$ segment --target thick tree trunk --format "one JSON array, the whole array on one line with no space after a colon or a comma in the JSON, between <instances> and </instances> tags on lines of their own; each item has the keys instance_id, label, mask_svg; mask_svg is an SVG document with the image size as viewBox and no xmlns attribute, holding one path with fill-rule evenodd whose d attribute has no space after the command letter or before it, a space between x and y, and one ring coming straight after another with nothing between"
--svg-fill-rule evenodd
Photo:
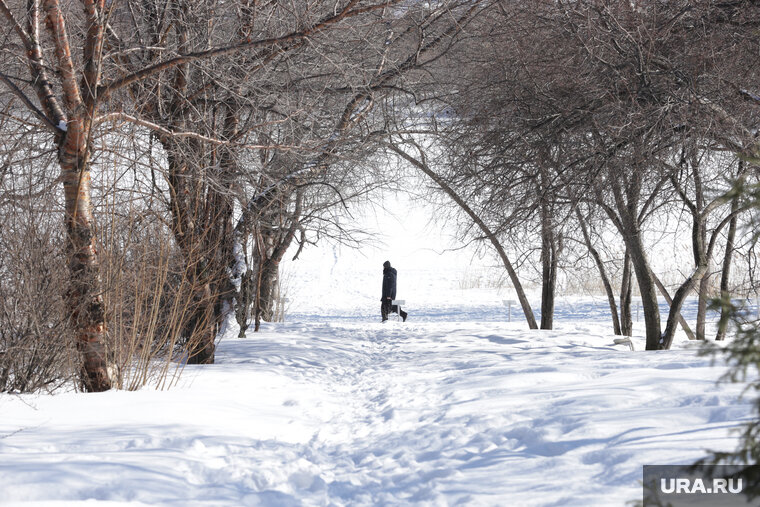
<instances>
[{"instance_id":1,"label":"thick tree trunk","mask_svg":"<svg viewBox=\"0 0 760 507\"><path fill-rule=\"evenodd\" d=\"M612 192L617 212L605 205L603 200L599 200L622 236L633 268L642 301L645 322L646 350L660 350L662 340L660 315L655 285L644 247L641 240L639 203L641 194L641 174L635 170L631 174L612 172L607 182L609 188Z\"/></svg>"},{"instance_id":2,"label":"thick tree trunk","mask_svg":"<svg viewBox=\"0 0 760 507\"><path fill-rule=\"evenodd\" d=\"M553 329L553 318L555 303L555 295L557 271L557 261L555 248L546 244L542 251L542 290L541 313L541 320L540 329L550 330Z\"/></svg>"},{"instance_id":3,"label":"thick tree trunk","mask_svg":"<svg viewBox=\"0 0 760 507\"><path fill-rule=\"evenodd\" d=\"M274 321L276 304L274 299L278 294L277 288L280 263L293 240L298 229L302 211L303 199L303 189L297 186L295 190L287 191L281 188L277 193L277 198L273 193L271 201L264 213L259 215L255 254L257 267L255 287L254 324L255 331L259 330L261 320ZM288 211L287 202L293 198L293 211Z\"/></svg>"},{"instance_id":4,"label":"thick tree trunk","mask_svg":"<svg viewBox=\"0 0 760 507\"><path fill-rule=\"evenodd\" d=\"M546 195L550 184L547 170L542 164L538 189L539 201L539 211L541 231L542 290L541 315L541 329L553 329L553 320L555 301L555 295L558 261L558 251L553 219L553 209Z\"/></svg>"},{"instance_id":5,"label":"thick tree trunk","mask_svg":"<svg viewBox=\"0 0 760 507\"><path fill-rule=\"evenodd\" d=\"M217 327L213 303L214 297L210 283L202 281L194 297L194 307L185 331L188 341L187 347L188 359L188 364L213 364L215 359L215 343Z\"/></svg>"},{"instance_id":6,"label":"thick tree trunk","mask_svg":"<svg viewBox=\"0 0 760 507\"><path fill-rule=\"evenodd\" d=\"M96 89L100 79L100 45L104 27L97 16L95 4L88 2L84 4L86 34L82 41L83 54L79 69L74 63L64 15L59 0L46 0L42 2L27 2L27 30L22 36L26 50L32 78L31 82L46 116L46 122L54 128L65 199L65 224L70 281L65 297L70 310L77 348L81 356L80 379L83 388L91 393L111 389L111 382L108 371L106 315L95 234L96 226L91 202L90 163L91 149L89 136L97 107ZM54 74L61 84L60 97L65 107L61 107L57 94L53 92L41 43L44 38L39 33L41 12L45 14L46 42L50 44Z\"/></svg>"},{"instance_id":7,"label":"thick tree trunk","mask_svg":"<svg viewBox=\"0 0 760 507\"><path fill-rule=\"evenodd\" d=\"M193 364L212 364L214 360L216 334L225 316L224 308L231 308L235 292L227 270L233 263L233 237L231 191L231 173L234 168L229 155L225 150L217 160L217 152L202 143L194 141L178 142L170 137L161 138L169 163L170 210L172 218L172 231L176 242L183 255L185 275L190 285L192 303L191 310L184 321L180 323L187 346L188 361ZM210 167L220 167L214 172L202 168L204 164Z\"/></svg>"},{"instance_id":8,"label":"thick tree trunk","mask_svg":"<svg viewBox=\"0 0 760 507\"><path fill-rule=\"evenodd\" d=\"M107 329L105 319L105 311L98 255L95 242L95 221L92 211L90 177L90 173L86 155L71 151L71 146L67 142L62 149L60 159L65 199L65 225L67 236L67 251L70 273L70 285L65 296L70 310L75 331L77 349L81 355L80 381L84 389L89 392L101 392L111 388L111 380L108 373L107 340Z\"/></svg>"},{"instance_id":9,"label":"thick tree trunk","mask_svg":"<svg viewBox=\"0 0 760 507\"><path fill-rule=\"evenodd\" d=\"M255 303L254 307L255 317L255 331L259 330L261 320L268 322L274 321L277 304L275 300L279 294L277 288L279 281L279 265L295 235L297 221L293 221L289 230L266 236L259 234L259 241L264 244L257 248L257 271L255 285ZM296 205L297 213L300 213L300 205ZM297 199L301 199L300 194Z\"/></svg>"},{"instance_id":10,"label":"thick tree trunk","mask_svg":"<svg viewBox=\"0 0 760 507\"><path fill-rule=\"evenodd\" d=\"M638 228L634 226L629 229L624 237L630 255L633 268L641 295L645 322L646 350L660 350L662 346L661 324L655 284L653 278L640 237Z\"/></svg>"},{"instance_id":11,"label":"thick tree trunk","mask_svg":"<svg viewBox=\"0 0 760 507\"><path fill-rule=\"evenodd\" d=\"M165 143L169 161L169 189L171 194L170 209L172 216L172 231L183 258L186 278L190 286L191 298L190 312L180 323L187 350L189 364L212 364L214 360L214 332L217 327L213 325L215 300L212 288L212 272L214 268L206 242L208 233L218 224L204 222L203 206L198 197L203 194L199 191L200 182L196 176L192 175L188 163L181 154L181 148L171 143Z\"/></svg>"}]
</instances>

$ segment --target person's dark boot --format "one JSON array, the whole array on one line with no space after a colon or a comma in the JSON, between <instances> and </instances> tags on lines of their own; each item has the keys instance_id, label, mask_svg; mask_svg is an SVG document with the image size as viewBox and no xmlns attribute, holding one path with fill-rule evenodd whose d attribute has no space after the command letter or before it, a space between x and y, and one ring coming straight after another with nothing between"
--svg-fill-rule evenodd
<instances>
[{"instance_id":1,"label":"person's dark boot","mask_svg":"<svg viewBox=\"0 0 760 507\"><path fill-rule=\"evenodd\" d=\"M405 322L407 318L408 314L407 312L401 311L400 310L400 315L402 319L403 322Z\"/></svg>"}]
</instances>

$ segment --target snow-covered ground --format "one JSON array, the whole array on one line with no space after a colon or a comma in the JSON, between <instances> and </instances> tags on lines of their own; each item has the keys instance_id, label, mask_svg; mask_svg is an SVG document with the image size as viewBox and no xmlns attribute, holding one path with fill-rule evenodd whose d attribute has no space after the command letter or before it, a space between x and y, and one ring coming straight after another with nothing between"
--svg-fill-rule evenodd
<instances>
[{"instance_id":1,"label":"snow-covered ground","mask_svg":"<svg viewBox=\"0 0 760 507\"><path fill-rule=\"evenodd\" d=\"M187 368L179 386L169 391L114 392L94 395L0 397L0 503L12 505L28 500L55 506L54 500L84 500L171 505L454 505L618 505L640 496L641 465L687 463L704 455L703 448L730 449L734 443L727 432L749 413L749 406L737 402L738 386L715 386L720 371L690 348L658 353L631 352L613 344L609 333L597 325L572 324L551 332L527 332L522 324L457 322L371 323L330 321L269 325L259 335L222 341L216 366Z\"/></svg>"},{"instance_id":2,"label":"snow-covered ground","mask_svg":"<svg viewBox=\"0 0 760 507\"><path fill-rule=\"evenodd\" d=\"M501 299L515 299L509 290L488 287L464 288L473 273L490 273L493 269L465 250L442 253L451 240L426 221L425 211L408 208L403 220L383 216L367 226L389 233L388 245L353 251L330 247L305 252L303 259L288 265L291 307L286 324L264 324L262 332L239 339L230 336L220 342L215 366L187 367L177 386L168 391L111 392L99 394L0 396L0 505L171 505L176 506L401 505L618 506L641 497L641 465L688 463L706 455L705 448L729 450L737 443L730 430L751 416L751 405L738 400L741 385L717 385L723 371L680 336L674 351L644 352L640 327L636 327L636 351L614 344L603 298L560 297L555 331L528 331L516 308L509 323ZM382 262L388 258L399 268L399 297L408 300L409 322L378 323Z\"/></svg>"}]
</instances>

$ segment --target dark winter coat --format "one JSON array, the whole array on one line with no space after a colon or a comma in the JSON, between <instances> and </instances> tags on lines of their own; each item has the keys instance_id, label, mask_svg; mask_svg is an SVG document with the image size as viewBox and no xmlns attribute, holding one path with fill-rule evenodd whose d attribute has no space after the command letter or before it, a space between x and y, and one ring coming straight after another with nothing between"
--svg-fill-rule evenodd
<instances>
[{"instance_id":1,"label":"dark winter coat","mask_svg":"<svg viewBox=\"0 0 760 507\"><path fill-rule=\"evenodd\" d=\"M383 274L382 295L381 300L384 301L389 297L392 299L396 299L396 288L397 272L395 268L389 267L384 269Z\"/></svg>"}]
</instances>

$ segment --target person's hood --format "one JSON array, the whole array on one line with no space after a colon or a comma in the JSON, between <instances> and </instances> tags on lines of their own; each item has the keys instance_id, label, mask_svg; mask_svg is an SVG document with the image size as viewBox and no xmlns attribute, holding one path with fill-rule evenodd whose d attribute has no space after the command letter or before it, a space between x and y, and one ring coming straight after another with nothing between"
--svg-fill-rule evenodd
<instances>
[{"instance_id":1,"label":"person's hood","mask_svg":"<svg viewBox=\"0 0 760 507\"><path fill-rule=\"evenodd\" d=\"M383 264L383 268L386 269L390 268L391 266L390 262L389 261L385 261Z\"/></svg>"}]
</instances>

